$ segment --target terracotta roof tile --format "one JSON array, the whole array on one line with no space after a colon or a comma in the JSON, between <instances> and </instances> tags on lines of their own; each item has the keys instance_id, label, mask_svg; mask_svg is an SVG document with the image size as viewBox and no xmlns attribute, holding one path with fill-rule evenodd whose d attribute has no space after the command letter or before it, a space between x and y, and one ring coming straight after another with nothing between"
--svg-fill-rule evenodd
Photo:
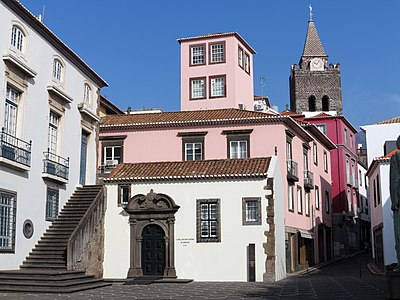
<instances>
[{"instance_id":1,"label":"terracotta roof tile","mask_svg":"<svg viewBox=\"0 0 400 300\"><path fill-rule=\"evenodd\" d=\"M286 110L282 112L281 111L280 115L285 116L300 116L303 115L292 111Z\"/></svg>"},{"instance_id":2,"label":"terracotta roof tile","mask_svg":"<svg viewBox=\"0 0 400 300\"><path fill-rule=\"evenodd\" d=\"M389 124L400 123L400 116L396 117L385 120L375 123L377 124Z\"/></svg>"},{"instance_id":3,"label":"terracotta roof tile","mask_svg":"<svg viewBox=\"0 0 400 300\"><path fill-rule=\"evenodd\" d=\"M266 177L271 157L264 158L235 159L213 160L194 161L166 162L134 163L123 163L117 166L108 178L103 179L107 182L116 181L155 181L178 180L220 179L233 178L261 178Z\"/></svg>"},{"instance_id":4,"label":"terracotta roof tile","mask_svg":"<svg viewBox=\"0 0 400 300\"><path fill-rule=\"evenodd\" d=\"M376 158L378 160L385 159L389 159L400 149L394 149L394 150L387 154Z\"/></svg>"},{"instance_id":5,"label":"terracotta roof tile","mask_svg":"<svg viewBox=\"0 0 400 300\"><path fill-rule=\"evenodd\" d=\"M269 114L258 112L236 109L203 110L193 111L169 112L152 113L142 114L118 115L109 115L102 120L101 128L105 129L109 127L125 127L146 126L157 127L174 125L193 124L228 122L233 123L254 120L277 121L288 118L284 116L276 116Z\"/></svg>"}]
</instances>

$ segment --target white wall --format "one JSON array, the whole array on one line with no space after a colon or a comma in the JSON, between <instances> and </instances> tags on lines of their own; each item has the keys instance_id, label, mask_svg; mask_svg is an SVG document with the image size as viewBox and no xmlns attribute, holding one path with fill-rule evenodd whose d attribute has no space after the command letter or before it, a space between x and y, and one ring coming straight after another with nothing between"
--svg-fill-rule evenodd
<instances>
[{"instance_id":1,"label":"white wall","mask_svg":"<svg viewBox=\"0 0 400 300\"><path fill-rule=\"evenodd\" d=\"M15 253L11 254L0 253L0 269L15 269L19 266L50 223L45 221L45 211L47 186L59 188L60 209L69 198L79 182L81 133L82 129L81 116L77 106L83 99L83 93L84 81L89 82L92 88L93 111L97 109L96 96L98 87L74 65L40 36L28 24L22 24L27 32L26 41L26 50L24 55L20 55L10 48L12 21L23 22L0 1L0 50L1 54L10 53L19 56L20 60L38 74L33 78L29 79L21 100L18 113L18 132L17 137L28 142L32 140L31 166L29 171L16 171L4 165L0 165L0 189L13 191L17 193L16 227L16 238ZM59 55L65 63L65 81L61 89L73 99L73 103L65 104L65 111L59 127L59 155L70 158L69 181L65 186L42 179L43 159L43 154L48 148L48 138L49 94L46 87L51 83L53 59L54 55ZM88 144L86 182L90 184L95 184L96 168L96 133L93 128L93 134L89 137ZM5 94L8 79L5 75L5 64L3 59L0 63L0 128L4 125L5 105ZM26 219L32 220L34 227L34 236L30 239L26 239L22 233L22 225Z\"/></svg>"},{"instance_id":2,"label":"white wall","mask_svg":"<svg viewBox=\"0 0 400 300\"><path fill-rule=\"evenodd\" d=\"M151 188L156 193L162 193L171 197L181 207L176 214L175 231L175 265L178 278L189 278L199 281L248 281L247 262L247 247L249 243L255 243L256 261L256 281L262 281L265 270L265 257L263 244L266 240L264 233L266 226L266 203L264 186L267 182L263 180L249 180L193 182L149 183L135 183L132 187L132 196L139 194L148 194ZM107 204L105 234L104 278L126 278L129 267L129 247L130 243L128 217L124 213L122 209L117 207L117 189L115 184L107 184ZM196 199L216 198L220 199L221 221L221 243L196 243ZM242 225L242 197L260 197L262 206L262 225ZM278 242L284 244L284 236L280 233ZM276 203L282 201L282 199L276 199ZM277 190L282 183L277 183ZM279 230L284 226L280 223ZM281 196L279 191L276 196Z\"/></svg>"},{"instance_id":3,"label":"white wall","mask_svg":"<svg viewBox=\"0 0 400 300\"><path fill-rule=\"evenodd\" d=\"M396 140L400 134L400 123L394 123L392 124L384 124L376 125L378 124L361 126L362 129L366 131L366 144L368 156L368 167L374 158L384 155L383 148L385 142L391 140Z\"/></svg>"}]
</instances>

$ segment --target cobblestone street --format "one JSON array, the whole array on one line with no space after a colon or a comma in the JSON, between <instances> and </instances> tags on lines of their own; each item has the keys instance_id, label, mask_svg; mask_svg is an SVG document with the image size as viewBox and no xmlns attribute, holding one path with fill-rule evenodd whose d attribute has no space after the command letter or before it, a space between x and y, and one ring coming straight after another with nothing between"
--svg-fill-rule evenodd
<instances>
[{"instance_id":1,"label":"cobblestone street","mask_svg":"<svg viewBox=\"0 0 400 300\"><path fill-rule=\"evenodd\" d=\"M294 275L284 280L272 284L260 283L234 282L195 282L184 284L174 284L160 283L148 285L126 285L118 283L109 287L93 290L70 294L33 294L11 293L0 293L0 299L22 299L26 300L37 299L43 300L54 299L179 299L364 299L385 299L385 277L381 275L374 275L369 272L366 266L372 259L369 254L363 253L352 257L346 258L305 275Z\"/></svg>"}]
</instances>

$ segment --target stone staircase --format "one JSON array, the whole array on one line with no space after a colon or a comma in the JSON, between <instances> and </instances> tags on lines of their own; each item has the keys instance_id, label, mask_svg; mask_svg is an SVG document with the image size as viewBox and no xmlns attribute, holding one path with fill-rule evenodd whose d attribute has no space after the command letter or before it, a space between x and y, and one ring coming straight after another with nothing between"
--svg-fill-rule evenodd
<instances>
[{"instance_id":1,"label":"stone staircase","mask_svg":"<svg viewBox=\"0 0 400 300\"><path fill-rule=\"evenodd\" d=\"M67 293L96 288L110 285L110 283L106 283L101 279L97 279L92 276L86 275L84 271L67 271L67 247L69 239L95 198L102 190L102 186L98 185L89 186L79 187L74 193L62 209L57 218L46 231L22 264L20 270L4 271L0 271L0 291L32 292L53 293Z\"/></svg>"}]
</instances>

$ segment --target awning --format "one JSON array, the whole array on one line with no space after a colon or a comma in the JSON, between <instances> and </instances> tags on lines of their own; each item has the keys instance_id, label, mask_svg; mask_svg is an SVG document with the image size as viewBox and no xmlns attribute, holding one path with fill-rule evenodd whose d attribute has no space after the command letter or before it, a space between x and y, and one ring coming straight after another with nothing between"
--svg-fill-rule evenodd
<instances>
[{"instance_id":1,"label":"awning","mask_svg":"<svg viewBox=\"0 0 400 300\"><path fill-rule=\"evenodd\" d=\"M301 229L298 229L298 231L300 234L302 238L312 239L314 238L314 234L309 232L309 231Z\"/></svg>"}]
</instances>

